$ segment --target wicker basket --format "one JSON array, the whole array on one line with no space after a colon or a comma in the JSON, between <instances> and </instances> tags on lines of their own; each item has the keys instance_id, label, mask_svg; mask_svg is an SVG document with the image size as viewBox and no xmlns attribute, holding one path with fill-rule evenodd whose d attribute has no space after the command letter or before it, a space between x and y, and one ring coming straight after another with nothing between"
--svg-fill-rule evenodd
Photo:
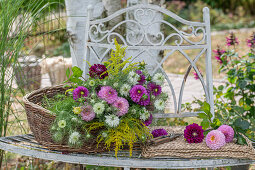
<instances>
[{"instance_id":1,"label":"wicker basket","mask_svg":"<svg viewBox=\"0 0 255 170\"><path fill-rule=\"evenodd\" d=\"M25 56L27 57L19 58L19 60L20 66L15 68L14 71L16 79L16 82L19 87L22 88L29 90L35 90L40 88L41 84L41 68L39 64L39 62L36 56Z\"/></svg>"},{"instance_id":2,"label":"wicker basket","mask_svg":"<svg viewBox=\"0 0 255 170\"><path fill-rule=\"evenodd\" d=\"M30 128L34 135L37 142L38 142L44 146L51 150L55 150L65 152L76 152L89 154L90 153L98 153L102 152L107 151L107 150L104 143L100 143L97 147L97 144L96 139L91 139L88 143L84 143L84 145L80 148L72 148L67 145L62 145L54 143L51 136L50 129L52 123L54 122L55 118L54 114L42 107L41 104L42 100L45 95L49 98L50 98L59 93L63 93L68 89L63 87L63 85L59 85L54 87L49 87L38 90L36 90L28 94L23 98L27 115L27 117ZM134 150L141 150L140 144L139 143L135 143L133 149ZM124 146L123 150L128 150L129 148L128 146Z\"/></svg>"}]
</instances>

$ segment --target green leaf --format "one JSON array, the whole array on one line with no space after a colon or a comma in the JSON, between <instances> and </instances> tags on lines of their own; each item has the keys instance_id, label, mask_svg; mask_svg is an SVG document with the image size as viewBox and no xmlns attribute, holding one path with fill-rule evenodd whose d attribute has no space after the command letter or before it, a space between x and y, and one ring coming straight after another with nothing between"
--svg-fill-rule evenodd
<instances>
[{"instance_id":1,"label":"green leaf","mask_svg":"<svg viewBox=\"0 0 255 170\"><path fill-rule=\"evenodd\" d=\"M68 80L70 76L70 70L69 67L66 71L66 74Z\"/></svg>"},{"instance_id":2,"label":"green leaf","mask_svg":"<svg viewBox=\"0 0 255 170\"><path fill-rule=\"evenodd\" d=\"M247 81L243 80L242 80L238 82L238 86L242 89L244 89L246 86L247 85Z\"/></svg>"},{"instance_id":3,"label":"green leaf","mask_svg":"<svg viewBox=\"0 0 255 170\"><path fill-rule=\"evenodd\" d=\"M198 117L202 119L208 119L208 118L207 114L203 113L198 113Z\"/></svg>"},{"instance_id":4,"label":"green leaf","mask_svg":"<svg viewBox=\"0 0 255 170\"><path fill-rule=\"evenodd\" d=\"M212 114L210 112L210 105L206 102L204 102L203 105L203 110L207 115L210 120L212 118Z\"/></svg>"},{"instance_id":5,"label":"green leaf","mask_svg":"<svg viewBox=\"0 0 255 170\"><path fill-rule=\"evenodd\" d=\"M207 129L211 126L210 125L209 121L203 120L201 123L201 125L205 131Z\"/></svg>"},{"instance_id":6,"label":"green leaf","mask_svg":"<svg viewBox=\"0 0 255 170\"><path fill-rule=\"evenodd\" d=\"M221 84L218 88L218 90L222 91L224 88L223 84L222 86Z\"/></svg>"},{"instance_id":7,"label":"green leaf","mask_svg":"<svg viewBox=\"0 0 255 170\"><path fill-rule=\"evenodd\" d=\"M77 78L81 77L83 73L83 72L79 67L75 66L73 67L72 68L73 76Z\"/></svg>"},{"instance_id":8,"label":"green leaf","mask_svg":"<svg viewBox=\"0 0 255 170\"><path fill-rule=\"evenodd\" d=\"M243 118L239 118L235 120L234 125L242 130L244 130L244 131L248 129L249 129L250 123L246 120L241 119Z\"/></svg>"}]
</instances>

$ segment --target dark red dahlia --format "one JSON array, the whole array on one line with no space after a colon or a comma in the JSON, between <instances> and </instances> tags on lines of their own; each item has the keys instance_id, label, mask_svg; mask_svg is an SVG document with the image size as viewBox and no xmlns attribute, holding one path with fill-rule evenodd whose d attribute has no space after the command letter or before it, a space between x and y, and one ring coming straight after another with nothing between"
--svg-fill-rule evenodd
<instances>
[{"instance_id":1,"label":"dark red dahlia","mask_svg":"<svg viewBox=\"0 0 255 170\"><path fill-rule=\"evenodd\" d=\"M101 64L95 64L89 68L89 74L91 78L96 78L103 79L108 76L107 68L103 65Z\"/></svg>"},{"instance_id":2,"label":"dark red dahlia","mask_svg":"<svg viewBox=\"0 0 255 170\"><path fill-rule=\"evenodd\" d=\"M204 137L204 129L203 131L202 126L197 125L199 124L194 123L185 127L187 128L184 131L184 137L188 143L201 143L203 141Z\"/></svg>"},{"instance_id":3,"label":"dark red dahlia","mask_svg":"<svg viewBox=\"0 0 255 170\"><path fill-rule=\"evenodd\" d=\"M161 86L159 85L154 84L156 83L150 82L147 86L147 87L149 91L150 92L155 96L157 96L161 94Z\"/></svg>"},{"instance_id":4,"label":"dark red dahlia","mask_svg":"<svg viewBox=\"0 0 255 170\"><path fill-rule=\"evenodd\" d=\"M167 131L164 129L156 129L152 131L151 134L152 134L154 138L161 136L163 136L168 135Z\"/></svg>"}]
</instances>

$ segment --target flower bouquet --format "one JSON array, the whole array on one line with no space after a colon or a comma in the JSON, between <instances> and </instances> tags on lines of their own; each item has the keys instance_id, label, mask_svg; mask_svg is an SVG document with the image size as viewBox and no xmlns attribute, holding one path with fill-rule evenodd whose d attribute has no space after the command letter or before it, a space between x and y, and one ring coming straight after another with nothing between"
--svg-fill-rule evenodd
<instances>
[{"instance_id":1,"label":"flower bouquet","mask_svg":"<svg viewBox=\"0 0 255 170\"><path fill-rule=\"evenodd\" d=\"M81 148L84 144L88 145L92 141L96 141L98 146L103 144L108 150L114 147L116 157L119 150L128 145L131 156L134 143L140 142L144 142L152 136L147 126L151 124L153 116L152 115L153 110L163 111L168 97L167 94L162 92L162 86L165 79L162 73L156 73L153 77L149 75L144 62L136 63L131 63L131 58L125 59L125 48L121 47L115 40L115 50L112 50L109 60L100 64L95 64L89 67L89 71L88 78L82 78L83 72L77 67L72 67L72 75L67 69L68 83L68 89L63 93L58 94L50 98L44 97L42 105L55 114L55 119L50 128L50 132L55 143L61 144L65 144L73 148Z\"/></svg>"}]
</instances>

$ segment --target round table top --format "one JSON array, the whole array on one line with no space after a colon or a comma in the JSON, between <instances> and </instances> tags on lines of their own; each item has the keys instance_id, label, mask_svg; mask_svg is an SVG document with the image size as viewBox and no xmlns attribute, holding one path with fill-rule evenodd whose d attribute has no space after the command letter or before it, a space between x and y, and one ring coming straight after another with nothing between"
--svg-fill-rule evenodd
<instances>
[{"instance_id":1,"label":"round table top","mask_svg":"<svg viewBox=\"0 0 255 170\"><path fill-rule=\"evenodd\" d=\"M7 137L0 137L0 149L19 154L26 156L48 160L58 161L70 163L91 165L104 166L132 168L154 168L177 169L194 168L217 167L243 165L255 163L255 160L226 159L191 159L171 158L167 157L153 158L142 158L139 152L134 152L133 157L126 156L124 155L128 155L128 152L120 152L118 158L115 157L113 152L108 152L97 154L80 154L76 153L68 154L63 154L62 152L54 151L49 150L35 141L33 135L27 134L28 135L23 135Z\"/></svg>"}]
</instances>

